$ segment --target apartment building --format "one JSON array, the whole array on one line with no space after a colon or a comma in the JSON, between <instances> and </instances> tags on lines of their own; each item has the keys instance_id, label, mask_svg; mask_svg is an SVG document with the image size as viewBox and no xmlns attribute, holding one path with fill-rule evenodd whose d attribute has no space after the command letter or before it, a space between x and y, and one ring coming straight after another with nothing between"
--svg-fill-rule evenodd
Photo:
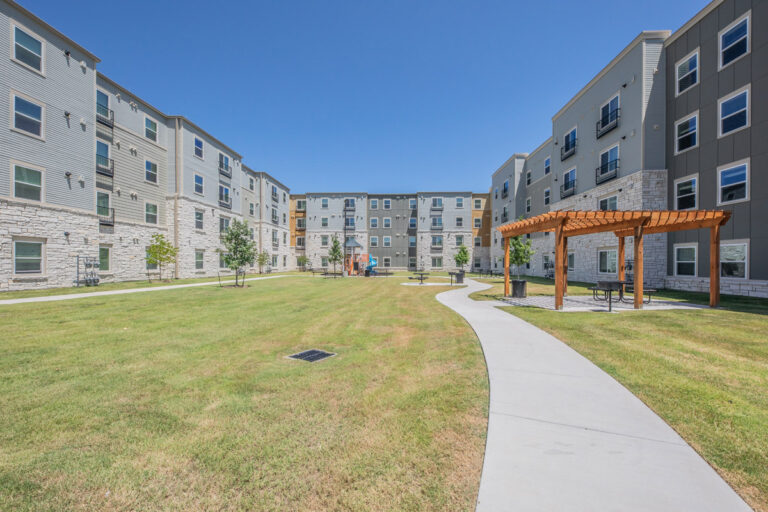
<instances>
[{"instance_id":1,"label":"apartment building","mask_svg":"<svg viewBox=\"0 0 768 512\"><path fill-rule=\"evenodd\" d=\"M289 199L290 221L290 247L295 260L295 265L298 269L301 265L298 258L306 257L306 214L307 206L306 195L302 194L291 194Z\"/></svg>"},{"instance_id":2,"label":"apartment building","mask_svg":"<svg viewBox=\"0 0 768 512\"><path fill-rule=\"evenodd\" d=\"M416 268L417 260L417 194L395 194L391 195L371 194L368 197L368 245L369 253L377 259L378 267L386 269L411 269Z\"/></svg>"},{"instance_id":3,"label":"apartment building","mask_svg":"<svg viewBox=\"0 0 768 512\"><path fill-rule=\"evenodd\" d=\"M459 247L463 245L467 247L470 253L470 262L473 261L472 254L472 192L419 192L417 199L418 210L417 229L417 268L429 270L443 270L456 268L454 257Z\"/></svg>"},{"instance_id":4,"label":"apartment building","mask_svg":"<svg viewBox=\"0 0 768 512\"><path fill-rule=\"evenodd\" d=\"M272 270L289 270L295 268L295 257L292 253L289 239L290 233L289 217L290 213L290 206L289 201L290 189L272 176L265 172L258 172L256 176L256 186L260 195L255 207L261 211L257 229L260 252L267 252L270 256L270 266Z\"/></svg>"},{"instance_id":5,"label":"apartment building","mask_svg":"<svg viewBox=\"0 0 768 512\"><path fill-rule=\"evenodd\" d=\"M667 85L666 90L666 156L669 175L668 202L672 209L723 209L731 212L731 220L721 229L721 290L725 293L768 296L768 225L762 221L768 216L768 62L768 2L753 0L724 0L711 3L665 41ZM709 237L706 230L669 233L666 258L667 286L678 289L706 291L709 285Z\"/></svg>"},{"instance_id":6,"label":"apartment building","mask_svg":"<svg viewBox=\"0 0 768 512\"><path fill-rule=\"evenodd\" d=\"M334 236L343 244L350 239L355 239L362 247L361 252L368 252L367 207L367 194L362 192L348 193L334 192L336 193L306 193L306 255L309 259L309 265L316 268L329 266L327 255Z\"/></svg>"},{"instance_id":7,"label":"apartment building","mask_svg":"<svg viewBox=\"0 0 768 512\"><path fill-rule=\"evenodd\" d=\"M470 261L471 269L476 270L489 270L491 266L490 254L491 242L490 225L491 227L491 202L489 193L472 193L472 258Z\"/></svg>"},{"instance_id":8,"label":"apartment building","mask_svg":"<svg viewBox=\"0 0 768 512\"><path fill-rule=\"evenodd\" d=\"M492 243L490 251L492 270L499 271L503 269L503 258L504 254L502 241L497 228L502 225L515 219L515 204L518 194L517 190L519 186L521 176L527 154L521 153L513 155L493 173L491 180L490 207L492 216L491 227L491 233Z\"/></svg>"}]
</instances>

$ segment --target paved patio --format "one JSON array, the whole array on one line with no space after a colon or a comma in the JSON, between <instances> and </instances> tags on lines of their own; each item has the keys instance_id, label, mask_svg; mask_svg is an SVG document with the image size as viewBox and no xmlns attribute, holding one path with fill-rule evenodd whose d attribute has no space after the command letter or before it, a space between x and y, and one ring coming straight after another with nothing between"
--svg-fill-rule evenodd
<instances>
[{"instance_id":1,"label":"paved patio","mask_svg":"<svg viewBox=\"0 0 768 512\"><path fill-rule=\"evenodd\" d=\"M595 301L592 295L564 296L562 312L583 312L587 311L608 312L608 301ZM507 297L502 300L506 305L536 307L555 311L555 297L547 295L537 295L524 298L517 298ZM642 311L678 309L700 309L706 307L683 302L654 299L648 304L644 302ZM613 312L636 311L632 302L621 302L614 296L612 307Z\"/></svg>"}]
</instances>

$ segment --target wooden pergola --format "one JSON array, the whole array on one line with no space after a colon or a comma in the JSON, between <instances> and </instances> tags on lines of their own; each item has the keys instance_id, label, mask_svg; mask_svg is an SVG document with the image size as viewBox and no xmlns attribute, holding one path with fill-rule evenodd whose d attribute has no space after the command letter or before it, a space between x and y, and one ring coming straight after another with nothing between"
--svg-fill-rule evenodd
<instances>
[{"instance_id":1,"label":"wooden pergola","mask_svg":"<svg viewBox=\"0 0 768 512\"><path fill-rule=\"evenodd\" d=\"M505 277L504 292L507 297L510 292L509 263L509 241L511 237L537 232L553 231L555 235L555 309L563 308L563 298L567 285L567 249L569 237L607 232L613 232L618 238L618 280L625 280L625 238L631 235L634 239L634 309L642 309L643 300L643 235L706 228L710 228L710 307L716 307L720 302L720 228L729 220L730 212L709 210L688 210L683 211L554 211L503 225L497 228L503 237Z\"/></svg>"}]
</instances>

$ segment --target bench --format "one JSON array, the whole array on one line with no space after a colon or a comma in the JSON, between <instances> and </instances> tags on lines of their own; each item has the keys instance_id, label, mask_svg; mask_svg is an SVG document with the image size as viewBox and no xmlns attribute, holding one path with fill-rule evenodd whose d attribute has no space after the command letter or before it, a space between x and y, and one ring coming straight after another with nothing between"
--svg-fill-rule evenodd
<instances>
[{"instance_id":1,"label":"bench","mask_svg":"<svg viewBox=\"0 0 768 512\"><path fill-rule=\"evenodd\" d=\"M643 286L643 292L647 297L647 299L643 301L646 304L650 304L652 299L652 295L656 293L657 289L652 288ZM629 293L634 293L634 286L628 285L625 290ZM622 301L624 301L623 298L622 296Z\"/></svg>"},{"instance_id":2,"label":"bench","mask_svg":"<svg viewBox=\"0 0 768 512\"><path fill-rule=\"evenodd\" d=\"M594 300L601 301L607 301L609 304L609 312L612 312L612 292L619 292L618 300L623 302L623 292L624 286L622 282L616 281L598 281L596 286L587 288L592 291ZM602 298L599 296L602 291Z\"/></svg>"},{"instance_id":3,"label":"bench","mask_svg":"<svg viewBox=\"0 0 768 512\"><path fill-rule=\"evenodd\" d=\"M327 271L322 273L322 276L326 278L332 277L333 278L341 277L342 276L342 272L331 272Z\"/></svg>"}]
</instances>

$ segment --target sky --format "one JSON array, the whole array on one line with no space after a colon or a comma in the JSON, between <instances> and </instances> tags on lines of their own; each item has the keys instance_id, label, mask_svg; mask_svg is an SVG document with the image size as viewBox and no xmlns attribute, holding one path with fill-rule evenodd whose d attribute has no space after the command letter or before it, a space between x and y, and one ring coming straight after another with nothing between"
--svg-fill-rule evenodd
<instances>
[{"instance_id":1,"label":"sky","mask_svg":"<svg viewBox=\"0 0 768 512\"><path fill-rule=\"evenodd\" d=\"M182 114L243 155L243 161L255 170L268 172L296 193L330 191L383 193L454 190L487 192L491 174L514 153L531 151L551 135L551 117L642 30L676 30L709 2L705 0L520 1L450 0L274 0L270 1L142 0L119 2L99 0L18 0L22 5L102 59L97 69L167 114Z\"/></svg>"}]
</instances>

